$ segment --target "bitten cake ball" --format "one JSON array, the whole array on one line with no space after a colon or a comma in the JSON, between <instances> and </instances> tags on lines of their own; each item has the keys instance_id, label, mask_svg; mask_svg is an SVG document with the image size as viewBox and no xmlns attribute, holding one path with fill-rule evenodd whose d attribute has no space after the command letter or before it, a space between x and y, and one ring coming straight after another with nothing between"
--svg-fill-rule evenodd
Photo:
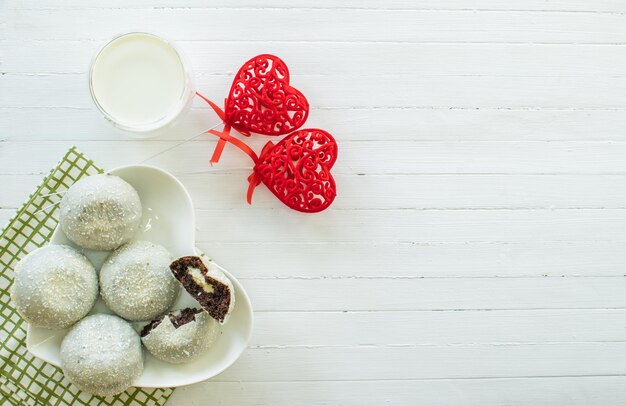
<instances>
[{"instance_id":1,"label":"bitten cake ball","mask_svg":"<svg viewBox=\"0 0 626 406\"><path fill-rule=\"evenodd\" d=\"M69 246L61 245L48 245L32 252L23 258L15 268L15 276L12 288L12 300L19 314L31 325L49 329L59 329L68 327L75 323L87 314L93 306L97 298L98 292L98 279L94 267L86 257Z\"/></svg>"},{"instance_id":2,"label":"bitten cake ball","mask_svg":"<svg viewBox=\"0 0 626 406\"><path fill-rule=\"evenodd\" d=\"M219 330L219 324L202 309L186 308L179 311L170 313L154 320L145 326L141 332L142 341L147 349L155 358L172 363L182 363L190 361L207 350L213 343Z\"/></svg>"},{"instance_id":3,"label":"bitten cake ball","mask_svg":"<svg viewBox=\"0 0 626 406\"><path fill-rule=\"evenodd\" d=\"M70 240L82 247L95 250L112 250L131 240L141 221L142 213L142 208L139 196L135 189L129 184L117 176L102 174L87 177L78 181L67 191L60 204L60 224L63 231Z\"/></svg>"},{"instance_id":4,"label":"bitten cake ball","mask_svg":"<svg viewBox=\"0 0 626 406\"><path fill-rule=\"evenodd\" d=\"M108 396L118 394L130 387L141 375L143 371L143 356L140 337L129 323L116 316L103 314L96 314L88 317L76 324L64 338L61 345L61 363L63 371L68 380L80 389L89 393L101 396Z\"/></svg>"},{"instance_id":5,"label":"bitten cake ball","mask_svg":"<svg viewBox=\"0 0 626 406\"><path fill-rule=\"evenodd\" d=\"M235 294L233 285L226 275L211 262L204 262L201 257L193 256L180 257L170 265L171 271L187 291L200 305L205 310L215 319L223 324L227 321L234 307L235 301Z\"/></svg>"},{"instance_id":6,"label":"bitten cake ball","mask_svg":"<svg viewBox=\"0 0 626 406\"><path fill-rule=\"evenodd\" d=\"M147 241L136 241L120 247L109 256L101 268L100 275L101 296L109 308L123 318L133 321L145 321L153 319L169 310L178 296L180 286L169 270L171 255L164 247Z\"/></svg>"}]
</instances>

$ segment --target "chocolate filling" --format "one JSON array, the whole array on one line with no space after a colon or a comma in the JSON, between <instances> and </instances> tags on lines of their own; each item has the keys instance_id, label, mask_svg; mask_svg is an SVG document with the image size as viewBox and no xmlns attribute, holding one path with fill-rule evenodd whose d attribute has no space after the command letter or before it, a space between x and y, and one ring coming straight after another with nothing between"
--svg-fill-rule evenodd
<instances>
[{"instance_id":1,"label":"chocolate filling","mask_svg":"<svg viewBox=\"0 0 626 406\"><path fill-rule=\"evenodd\" d=\"M198 301L202 308L208 312L214 319L223 322L225 317L228 312L230 304L230 290L227 285L207 275L208 270L200 258L196 256L186 256L178 259L171 264L170 268L174 275L180 282L190 295ZM197 283L189 272L189 268L199 269L206 283L212 286L213 291L209 292Z\"/></svg>"},{"instance_id":2,"label":"chocolate filling","mask_svg":"<svg viewBox=\"0 0 626 406\"><path fill-rule=\"evenodd\" d=\"M193 308L185 308L180 311L177 315L173 313L169 313L168 316L173 325L176 329L192 321L195 321L195 315L203 311L201 309ZM143 337L147 336L148 334L162 322L165 316L162 316L157 319L153 320L145 326L141 331L140 336Z\"/></svg>"},{"instance_id":3,"label":"chocolate filling","mask_svg":"<svg viewBox=\"0 0 626 406\"><path fill-rule=\"evenodd\" d=\"M177 329L182 326L192 321L195 321L195 315L203 311L196 308L186 308L181 310L179 314L175 315L171 313L169 315L170 320L175 328Z\"/></svg>"},{"instance_id":4,"label":"chocolate filling","mask_svg":"<svg viewBox=\"0 0 626 406\"><path fill-rule=\"evenodd\" d=\"M143 328L140 333L140 337L144 337L146 336L155 328L161 323L164 317L165 316L161 316L160 318L153 320L145 326Z\"/></svg>"}]
</instances>

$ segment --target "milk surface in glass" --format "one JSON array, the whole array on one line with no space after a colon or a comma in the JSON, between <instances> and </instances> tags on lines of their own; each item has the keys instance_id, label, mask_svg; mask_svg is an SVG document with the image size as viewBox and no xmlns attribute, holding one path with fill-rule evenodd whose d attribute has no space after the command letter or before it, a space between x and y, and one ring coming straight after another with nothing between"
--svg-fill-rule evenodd
<instances>
[{"instance_id":1,"label":"milk surface in glass","mask_svg":"<svg viewBox=\"0 0 626 406\"><path fill-rule=\"evenodd\" d=\"M91 92L95 102L109 120L121 127L133 131L149 131L166 125L180 114L186 103L186 93L189 93L187 75L180 55L168 42L156 36L145 33L131 33L116 38L106 45L98 54L92 64L90 79Z\"/></svg>"}]
</instances>

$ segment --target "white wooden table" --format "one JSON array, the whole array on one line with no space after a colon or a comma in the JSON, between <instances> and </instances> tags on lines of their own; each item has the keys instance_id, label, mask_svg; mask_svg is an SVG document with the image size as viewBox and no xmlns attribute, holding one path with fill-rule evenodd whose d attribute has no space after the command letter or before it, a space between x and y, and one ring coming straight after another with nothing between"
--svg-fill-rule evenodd
<instances>
[{"instance_id":1,"label":"white wooden table","mask_svg":"<svg viewBox=\"0 0 626 406\"><path fill-rule=\"evenodd\" d=\"M0 219L3 223L65 150L74 144L105 168L140 162L219 120L199 102L189 117L189 129L162 139L138 142L119 135L100 117L89 99L85 72L95 50L114 34L135 30L154 32L175 40L188 56L200 90L217 101L226 96L233 74L244 60L258 53L277 53L291 66L292 83L305 93L313 106L307 126L325 128L337 137L341 155L335 168L339 197L328 212L304 216L283 207L263 186L256 189L252 208L245 203L249 161L228 146L221 164L211 168L207 162L216 140L202 136L147 162L174 172L189 189L197 208L198 245L238 277L250 292L257 318L250 347L237 364L211 381L176 390L171 405L534 405L622 405L626 393L626 3L612 0L533 0L317 1L303 4L287 0L254 1L150 0L69 1L5 0L0 2ZM251 143L257 149L268 139L257 135Z\"/></svg>"}]
</instances>

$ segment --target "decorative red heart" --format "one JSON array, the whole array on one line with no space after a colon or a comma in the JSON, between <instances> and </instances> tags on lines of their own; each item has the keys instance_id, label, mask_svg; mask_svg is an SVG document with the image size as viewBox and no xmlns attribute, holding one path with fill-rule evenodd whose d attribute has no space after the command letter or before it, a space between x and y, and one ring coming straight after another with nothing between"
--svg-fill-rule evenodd
<instances>
[{"instance_id":1,"label":"decorative red heart","mask_svg":"<svg viewBox=\"0 0 626 406\"><path fill-rule=\"evenodd\" d=\"M332 135L322 129L302 129L289 135L275 145L271 142L267 143L254 167L254 173L249 177L250 187L248 197L250 203L251 193L255 186L262 181L276 197L289 207L300 212L313 213L326 209L333 201L336 195L336 185L330 171L336 160L338 151L336 142Z\"/></svg>"},{"instance_id":2,"label":"decorative red heart","mask_svg":"<svg viewBox=\"0 0 626 406\"><path fill-rule=\"evenodd\" d=\"M263 54L255 57L246 62L239 70L236 75L225 103L225 123L231 126L244 135L248 135L252 132L272 136L287 134L296 130L304 124L308 116L309 110L308 101L302 93L290 85L289 71L285 63L279 58L273 55Z\"/></svg>"}]
</instances>

